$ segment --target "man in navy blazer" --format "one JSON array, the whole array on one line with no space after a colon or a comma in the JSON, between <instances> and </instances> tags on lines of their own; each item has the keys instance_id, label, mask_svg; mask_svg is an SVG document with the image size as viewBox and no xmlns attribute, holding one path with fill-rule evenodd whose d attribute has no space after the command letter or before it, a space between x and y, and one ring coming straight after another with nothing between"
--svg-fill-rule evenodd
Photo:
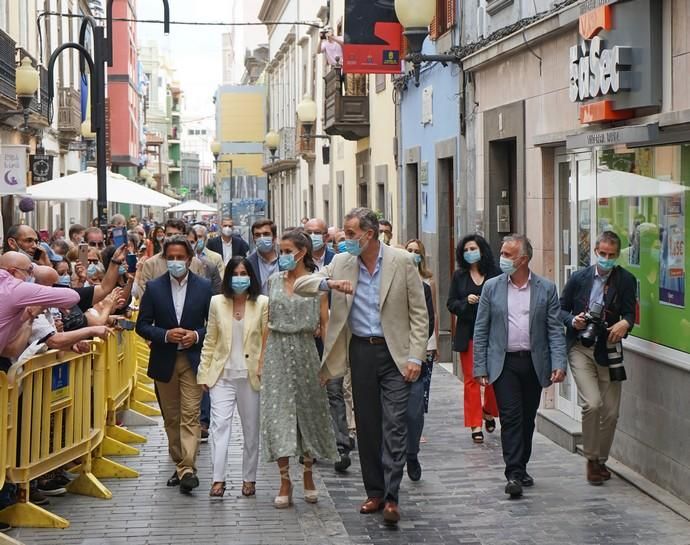
<instances>
[{"instance_id":1,"label":"man in navy blazer","mask_svg":"<svg viewBox=\"0 0 690 545\"><path fill-rule=\"evenodd\" d=\"M269 219L259 219L251 226L252 237L256 246L256 250L247 257L261 285L261 291L263 295L268 295L268 279L279 270L278 263L279 257L279 253L277 245L277 227L273 221Z\"/></svg>"},{"instance_id":2,"label":"man in navy blazer","mask_svg":"<svg viewBox=\"0 0 690 545\"><path fill-rule=\"evenodd\" d=\"M225 264L234 256L246 256L249 250L248 244L241 236L233 234L234 224L232 218L227 217L222 219L221 235L208 240L206 247L210 250L217 253L222 256Z\"/></svg>"},{"instance_id":3,"label":"man in navy blazer","mask_svg":"<svg viewBox=\"0 0 690 545\"><path fill-rule=\"evenodd\" d=\"M163 254L167 262L168 273L150 281L141 301L136 330L141 337L151 342L148 376L154 380L168 438L169 453L176 465L176 471L167 482L168 486L180 485L180 492L189 493L200 484L196 475L196 458L200 437L200 427L199 416L202 391L196 380L212 293L211 282L189 271L194 252L186 237L177 234L164 242Z\"/></svg>"}]
</instances>

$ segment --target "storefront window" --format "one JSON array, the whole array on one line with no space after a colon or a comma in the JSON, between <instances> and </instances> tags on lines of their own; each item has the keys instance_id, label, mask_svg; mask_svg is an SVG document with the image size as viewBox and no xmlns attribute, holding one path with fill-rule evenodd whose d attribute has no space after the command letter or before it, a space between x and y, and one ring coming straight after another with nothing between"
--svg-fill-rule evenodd
<instances>
[{"instance_id":1,"label":"storefront window","mask_svg":"<svg viewBox=\"0 0 690 545\"><path fill-rule=\"evenodd\" d=\"M690 189L690 145L675 145L648 148L628 149L624 147L599 151L597 155L597 231L614 230L622 239L622 249L619 263L637 278L637 306L634 336L675 349L690 353L690 314L686 292L686 270L689 262L685 250L686 237L690 229L690 215L685 213L687 193Z\"/></svg>"}]
</instances>

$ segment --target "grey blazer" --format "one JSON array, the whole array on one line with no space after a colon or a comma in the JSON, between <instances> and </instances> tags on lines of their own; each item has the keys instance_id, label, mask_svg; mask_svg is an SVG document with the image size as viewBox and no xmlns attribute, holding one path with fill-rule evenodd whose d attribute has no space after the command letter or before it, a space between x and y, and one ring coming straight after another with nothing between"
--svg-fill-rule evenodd
<instances>
[{"instance_id":1,"label":"grey blazer","mask_svg":"<svg viewBox=\"0 0 690 545\"><path fill-rule=\"evenodd\" d=\"M553 370L562 369L565 373L567 366L566 346L564 328L560 318L560 304L556 286L548 280L532 273L530 283L530 338L532 361L538 378L542 386L547 388L551 383L550 377ZM491 384L500 377L503 369L508 339L507 285L508 275L502 274L486 282L480 300L474 333L474 377L488 376Z\"/></svg>"}]
</instances>

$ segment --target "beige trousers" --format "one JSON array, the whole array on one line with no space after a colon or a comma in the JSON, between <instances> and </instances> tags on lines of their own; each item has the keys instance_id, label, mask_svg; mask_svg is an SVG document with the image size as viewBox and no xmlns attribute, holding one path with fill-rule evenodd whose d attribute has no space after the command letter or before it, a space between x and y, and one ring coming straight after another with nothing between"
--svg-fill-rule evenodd
<instances>
[{"instance_id":1,"label":"beige trousers","mask_svg":"<svg viewBox=\"0 0 690 545\"><path fill-rule=\"evenodd\" d=\"M579 404L582 409L582 426L584 455L589 460L605 463L608 458L614 436L620 409L622 382L611 382L609 375L609 368L599 365L595 362L593 348L585 348L578 342L569 352L569 361L572 374L578 388L579 398Z\"/></svg>"},{"instance_id":2,"label":"beige trousers","mask_svg":"<svg viewBox=\"0 0 690 545\"><path fill-rule=\"evenodd\" d=\"M202 390L196 380L196 375L192 369L185 354L178 352L175 364L175 368L170 382L156 381L161 411L163 415L165 428L168 439L169 454L177 466L177 473L180 478L187 473L196 471L196 459L200 437L200 423L199 419Z\"/></svg>"},{"instance_id":3,"label":"beige trousers","mask_svg":"<svg viewBox=\"0 0 690 545\"><path fill-rule=\"evenodd\" d=\"M346 415L348 428L351 432L356 429L354 413L351 372L349 366L348 367L343 383L343 394L346 407Z\"/></svg>"}]
</instances>

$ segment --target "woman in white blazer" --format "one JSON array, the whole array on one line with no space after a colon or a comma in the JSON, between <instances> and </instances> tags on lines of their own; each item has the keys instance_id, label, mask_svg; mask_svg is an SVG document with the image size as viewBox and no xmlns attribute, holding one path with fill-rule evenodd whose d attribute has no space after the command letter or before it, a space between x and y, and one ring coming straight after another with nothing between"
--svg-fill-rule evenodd
<instances>
[{"instance_id":1,"label":"woman in white blazer","mask_svg":"<svg viewBox=\"0 0 690 545\"><path fill-rule=\"evenodd\" d=\"M210 493L211 497L223 498L226 488L226 475L227 454L235 408L239 410L244 435L242 495L254 496L259 452L259 428L260 386L259 361L263 358L264 338L268 321L268 298L261 294L261 285L248 261L242 257L233 257L226 266L223 281L223 293L212 297L206 332L196 381L210 393L211 407L210 439L213 470L213 482Z\"/></svg>"}]
</instances>

